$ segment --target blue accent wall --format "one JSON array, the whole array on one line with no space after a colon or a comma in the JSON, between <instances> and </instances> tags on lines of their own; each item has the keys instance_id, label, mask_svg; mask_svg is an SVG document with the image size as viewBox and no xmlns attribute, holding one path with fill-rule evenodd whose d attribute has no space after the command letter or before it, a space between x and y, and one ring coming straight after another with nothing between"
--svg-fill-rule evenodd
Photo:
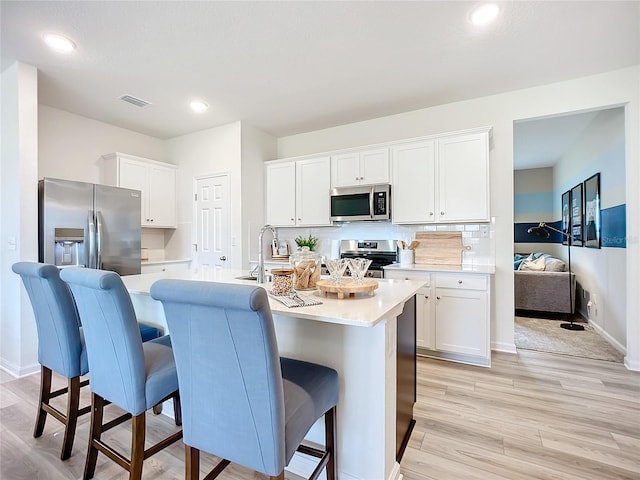
<instances>
[{"instance_id":1,"label":"blue accent wall","mask_svg":"<svg viewBox=\"0 0 640 480\"><path fill-rule=\"evenodd\" d=\"M553 212L553 200L554 192L532 192L528 193L516 193L514 196L514 212L516 215L530 213L549 213Z\"/></svg>"},{"instance_id":2,"label":"blue accent wall","mask_svg":"<svg viewBox=\"0 0 640 480\"><path fill-rule=\"evenodd\" d=\"M618 248L626 248L626 204L622 204L617 206L601 210L601 247Z\"/></svg>"},{"instance_id":3,"label":"blue accent wall","mask_svg":"<svg viewBox=\"0 0 640 480\"><path fill-rule=\"evenodd\" d=\"M622 204L614 207L606 208L601 210L601 248L626 248L626 205ZM523 222L514 224L514 243L562 243L562 235L549 230L550 238L542 238L526 232L531 227L535 227L539 223L531 223ZM545 222L556 228L561 230L561 220L553 222Z\"/></svg>"}]
</instances>

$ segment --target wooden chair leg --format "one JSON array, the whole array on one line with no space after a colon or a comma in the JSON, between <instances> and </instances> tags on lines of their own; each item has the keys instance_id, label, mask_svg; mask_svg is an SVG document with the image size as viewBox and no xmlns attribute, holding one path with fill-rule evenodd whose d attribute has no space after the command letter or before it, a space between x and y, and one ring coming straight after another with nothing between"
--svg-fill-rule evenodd
<instances>
[{"instance_id":1,"label":"wooden chair leg","mask_svg":"<svg viewBox=\"0 0 640 480\"><path fill-rule=\"evenodd\" d=\"M327 480L336 480L337 476L336 453L335 430L336 432L336 408L335 406L325 413L325 450L330 453L326 467L326 476Z\"/></svg>"},{"instance_id":2,"label":"wooden chair leg","mask_svg":"<svg viewBox=\"0 0 640 480\"><path fill-rule=\"evenodd\" d=\"M159 415L162 413L163 407L162 403L160 403L151 408L153 409L152 410L155 415Z\"/></svg>"},{"instance_id":3,"label":"wooden chair leg","mask_svg":"<svg viewBox=\"0 0 640 480\"><path fill-rule=\"evenodd\" d=\"M48 404L50 400L52 372L49 368L41 365L41 371L40 392L36 422L33 435L36 438L40 437L43 432L47 416L47 412L42 407L43 404Z\"/></svg>"},{"instance_id":4,"label":"wooden chair leg","mask_svg":"<svg viewBox=\"0 0 640 480\"><path fill-rule=\"evenodd\" d=\"M146 418L145 412L144 412L132 418L132 443L129 480L140 480L142 476L143 463L145 454L144 450L145 444Z\"/></svg>"},{"instance_id":5,"label":"wooden chair leg","mask_svg":"<svg viewBox=\"0 0 640 480\"><path fill-rule=\"evenodd\" d=\"M100 396L92 392L91 397L91 403L92 407L90 427L89 442L83 479L86 480L93 478L95 471L97 460L98 450L95 445L95 441L99 441L101 437L103 421L104 399Z\"/></svg>"},{"instance_id":6,"label":"wooden chair leg","mask_svg":"<svg viewBox=\"0 0 640 480\"><path fill-rule=\"evenodd\" d=\"M188 445L185 445L185 480L199 480L199 463L200 453L199 449L192 447Z\"/></svg>"},{"instance_id":7,"label":"wooden chair leg","mask_svg":"<svg viewBox=\"0 0 640 480\"><path fill-rule=\"evenodd\" d=\"M80 389L80 377L75 377L68 379L67 396L67 405L65 431L63 445L60 460L65 460L70 457L73 445L79 411Z\"/></svg>"},{"instance_id":8,"label":"wooden chair leg","mask_svg":"<svg viewBox=\"0 0 640 480\"><path fill-rule=\"evenodd\" d=\"M179 391L176 391L176 392L173 397L174 414L174 418L176 426L182 426L181 405Z\"/></svg>"}]
</instances>

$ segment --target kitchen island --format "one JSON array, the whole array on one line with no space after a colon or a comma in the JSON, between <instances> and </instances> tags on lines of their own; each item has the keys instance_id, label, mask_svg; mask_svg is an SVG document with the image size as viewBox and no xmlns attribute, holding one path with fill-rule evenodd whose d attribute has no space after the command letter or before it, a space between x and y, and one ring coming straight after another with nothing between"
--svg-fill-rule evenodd
<instances>
[{"instance_id":1,"label":"kitchen island","mask_svg":"<svg viewBox=\"0 0 640 480\"><path fill-rule=\"evenodd\" d=\"M411 409L415 400L415 356L409 352L415 352L415 294L425 283L420 281L381 280L378 288L372 296L364 295L339 299L334 295L323 297L316 291L302 293L321 301L321 305L289 308L273 298L269 299L274 321L280 355L327 365L337 370L340 378L340 396L337 422L338 476L339 480L396 480L400 475L397 454L402 451L401 440L408 438L411 426ZM236 279L247 273L236 270L190 270L186 271L171 271L123 277L140 321L154 323L166 330L166 324L161 304L149 296L150 287L155 281L164 278L256 285L255 281ZM316 461L296 452L287 469L297 474L308 475L314 468ZM325 442L322 419L310 430L307 440L320 444ZM266 283L263 288L270 289L272 284ZM402 368L398 376L398 364Z\"/></svg>"}]
</instances>

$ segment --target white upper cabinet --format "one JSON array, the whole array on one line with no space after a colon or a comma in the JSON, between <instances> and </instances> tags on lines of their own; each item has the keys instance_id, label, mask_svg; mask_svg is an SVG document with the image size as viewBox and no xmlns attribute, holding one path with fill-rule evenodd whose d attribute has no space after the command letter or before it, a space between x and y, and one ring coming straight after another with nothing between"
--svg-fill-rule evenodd
<instances>
[{"instance_id":1,"label":"white upper cabinet","mask_svg":"<svg viewBox=\"0 0 640 480\"><path fill-rule=\"evenodd\" d=\"M392 205L391 216L394 223L422 223L435 221L435 148L434 141L423 141L396 146L391 148L392 162Z\"/></svg>"},{"instance_id":2,"label":"white upper cabinet","mask_svg":"<svg viewBox=\"0 0 640 480\"><path fill-rule=\"evenodd\" d=\"M329 198L330 182L330 157L319 157L303 160L267 163L266 168L266 223L276 226L323 226L330 225L330 202Z\"/></svg>"},{"instance_id":3,"label":"white upper cabinet","mask_svg":"<svg viewBox=\"0 0 640 480\"><path fill-rule=\"evenodd\" d=\"M455 136L438 140L438 163L439 207L438 211L439 221L446 222L469 221L489 221L489 152L488 137L487 133Z\"/></svg>"},{"instance_id":4,"label":"white upper cabinet","mask_svg":"<svg viewBox=\"0 0 640 480\"><path fill-rule=\"evenodd\" d=\"M276 226L295 226L296 222L295 217L296 213L295 209L296 205L296 185L295 162L291 161L292 162L267 164L266 169L266 223Z\"/></svg>"},{"instance_id":5,"label":"white upper cabinet","mask_svg":"<svg viewBox=\"0 0 640 480\"><path fill-rule=\"evenodd\" d=\"M394 146L391 150L392 178L392 218L395 223L445 223L450 222L489 221L489 156L488 133L484 133L456 135L427 141L421 141Z\"/></svg>"},{"instance_id":6,"label":"white upper cabinet","mask_svg":"<svg viewBox=\"0 0 640 480\"><path fill-rule=\"evenodd\" d=\"M301 226L307 226L330 225L330 157L321 157L318 158L296 161L296 225Z\"/></svg>"},{"instance_id":7,"label":"white upper cabinet","mask_svg":"<svg viewBox=\"0 0 640 480\"><path fill-rule=\"evenodd\" d=\"M334 155L331 158L331 187L346 187L360 185L368 185L389 183L389 148L377 148Z\"/></svg>"},{"instance_id":8,"label":"white upper cabinet","mask_svg":"<svg viewBox=\"0 0 640 480\"><path fill-rule=\"evenodd\" d=\"M173 165L119 153L104 155L101 172L101 180L103 184L127 188L141 190L141 226L146 227L169 228L175 228L177 223L176 218L176 167Z\"/></svg>"}]
</instances>

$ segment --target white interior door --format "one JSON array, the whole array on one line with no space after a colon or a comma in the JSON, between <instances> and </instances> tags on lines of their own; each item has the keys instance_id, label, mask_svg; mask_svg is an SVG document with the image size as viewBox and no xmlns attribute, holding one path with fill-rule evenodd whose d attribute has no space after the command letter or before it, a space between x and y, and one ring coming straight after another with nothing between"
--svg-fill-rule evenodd
<instances>
[{"instance_id":1,"label":"white interior door","mask_svg":"<svg viewBox=\"0 0 640 480\"><path fill-rule=\"evenodd\" d=\"M197 250L196 256L198 267L204 269L213 268L217 269L226 268L229 263L229 180L227 173L203 178L196 179Z\"/></svg>"}]
</instances>

